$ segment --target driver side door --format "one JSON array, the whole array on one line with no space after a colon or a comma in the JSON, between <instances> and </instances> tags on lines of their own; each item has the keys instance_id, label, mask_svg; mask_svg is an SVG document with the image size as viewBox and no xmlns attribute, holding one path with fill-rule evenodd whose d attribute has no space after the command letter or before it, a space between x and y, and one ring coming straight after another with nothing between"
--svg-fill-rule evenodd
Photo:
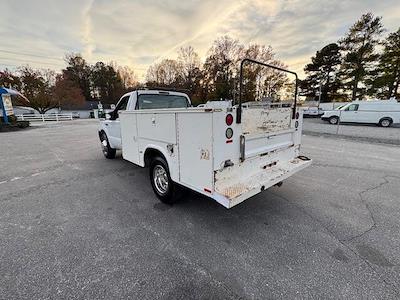
<instances>
[{"instance_id":1,"label":"driver side door","mask_svg":"<svg viewBox=\"0 0 400 300\"><path fill-rule=\"evenodd\" d=\"M343 110L341 112L340 118L342 122L357 122L361 121L359 119L358 110L359 104L352 104L348 106Z\"/></svg>"},{"instance_id":2,"label":"driver side door","mask_svg":"<svg viewBox=\"0 0 400 300\"><path fill-rule=\"evenodd\" d=\"M129 95L121 98L119 102L117 104L115 109L111 114L111 118L104 124L107 126L108 132L108 138L112 148L116 149L120 149L122 148L121 137L121 129L119 116L119 112L122 111L126 110L129 100L130 96Z\"/></svg>"}]
</instances>

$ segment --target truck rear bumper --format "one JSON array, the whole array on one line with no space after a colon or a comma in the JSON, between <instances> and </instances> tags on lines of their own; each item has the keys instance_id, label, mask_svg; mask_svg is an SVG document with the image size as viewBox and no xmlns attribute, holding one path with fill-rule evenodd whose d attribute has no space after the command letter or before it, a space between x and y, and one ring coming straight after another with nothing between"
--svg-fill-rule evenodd
<instances>
[{"instance_id":1,"label":"truck rear bumper","mask_svg":"<svg viewBox=\"0 0 400 300\"><path fill-rule=\"evenodd\" d=\"M312 160L304 157L299 157L290 161L282 162L273 166L263 169L255 174L235 184L225 186L221 186L210 196L215 200L227 208L230 208L267 189L288 178L303 169L311 165Z\"/></svg>"}]
</instances>

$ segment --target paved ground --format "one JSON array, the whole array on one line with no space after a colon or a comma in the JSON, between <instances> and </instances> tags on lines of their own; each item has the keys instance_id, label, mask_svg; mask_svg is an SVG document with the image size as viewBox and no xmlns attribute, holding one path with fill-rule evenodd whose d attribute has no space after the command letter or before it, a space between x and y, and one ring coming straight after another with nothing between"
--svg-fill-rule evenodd
<instances>
[{"instance_id":1,"label":"paved ground","mask_svg":"<svg viewBox=\"0 0 400 300\"><path fill-rule=\"evenodd\" d=\"M338 138L304 136L303 152L314 159L314 165L288 180L281 188L274 187L229 210L204 197L189 193L182 202L171 207L161 204L153 195L146 171L120 159L107 160L102 157L96 134L96 123L81 121L61 125L0 134L0 299L84 298L89 299L116 299L125 298L154 299L163 298L178 299L287 298L398 299L400 295L400 150L399 146L356 142Z\"/></svg>"},{"instance_id":2,"label":"paved ground","mask_svg":"<svg viewBox=\"0 0 400 300\"><path fill-rule=\"evenodd\" d=\"M322 120L319 118L306 118L304 125L304 133L312 135L319 135L323 134L331 136L332 135L337 135L344 138L362 141L367 141L374 140L375 142L395 144L396 145L400 145L400 124L394 124L392 127L386 128L379 127L373 124L348 124L332 125L327 122Z\"/></svg>"}]
</instances>

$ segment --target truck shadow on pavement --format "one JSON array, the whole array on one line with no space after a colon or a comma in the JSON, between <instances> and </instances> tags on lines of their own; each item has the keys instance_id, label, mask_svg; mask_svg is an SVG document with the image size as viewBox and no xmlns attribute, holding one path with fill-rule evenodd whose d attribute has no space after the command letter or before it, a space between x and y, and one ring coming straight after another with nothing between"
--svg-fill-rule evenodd
<instances>
[{"instance_id":1,"label":"truck shadow on pavement","mask_svg":"<svg viewBox=\"0 0 400 300\"><path fill-rule=\"evenodd\" d=\"M179 200L175 203L171 205L160 202L153 192L149 181L148 168L142 168L123 160L119 153L117 158L124 166L124 170L123 174L118 175L123 184L130 188L126 193L131 195L136 193L140 190L140 197L136 201L159 216L165 214L188 218L205 228L213 228L214 232L224 232L224 230L232 231L232 225L242 227L251 224L253 228L256 224L263 227L272 225L277 220L282 220L289 217L292 211L286 202L276 196L273 192L278 192L280 188L276 187L272 187L265 191L230 209L225 208L214 200L206 196L184 187L179 186L180 194ZM145 198L142 194L146 194Z\"/></svg>"}]
</instances>

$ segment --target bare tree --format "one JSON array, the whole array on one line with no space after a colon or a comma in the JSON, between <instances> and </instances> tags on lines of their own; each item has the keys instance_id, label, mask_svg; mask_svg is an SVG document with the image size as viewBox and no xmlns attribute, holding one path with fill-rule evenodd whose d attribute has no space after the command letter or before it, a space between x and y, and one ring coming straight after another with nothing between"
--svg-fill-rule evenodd
<instances>
[{"instance_id":1,"label":"bare tree","mask_svg":"<svg viewBox=\"0 0 400 300\"><path fill-rule=\"evenodd\" d=\"M182 73L181 75L185 86L190 89L199 73L201 65L199 56L194 50L193 46L188 46L186 47L181 47L178 52L178 62L180 66L180 69Z\"/></svg>"},{"instance_id":2,"label":"bare tree","mask_svg":"<svg viewBox=\"0 0 400 300\"><path fill-rule=\"evenodd\" d=\"M175 60L169 59L165 59L149 67L146 78L148 83L163 86L172 86L181 84L181 71L179 63Z\"/></svg>"},{"instance_id":3,"label":"bare tree","mask_svg":"<svg viewBox=\"0 0 400 300\"><path fill-rule=\"evenodd\" d=\"M121 66L119 65L115 62L111 62L110 64L117 72L122 81L124 88L128 90L129 89L135 88L139 84L138 82L138 78L132 68L128 66Z\"/></svg>"},{"instance_id":4,"label":"bare tree","mask_svg":"<svg viewBox=\"0 0 400 300\"><path fill-rule=\"evenodd\" d=\"M240 44L238 40L235 40L227 36L223 36L215 41L209 51L204 66L205 77L204 80L208 90L208 98L221 98L232 99L234 96L235 84L237 75L239 60L244 47Z\"/></svg>"}]
</instances>

